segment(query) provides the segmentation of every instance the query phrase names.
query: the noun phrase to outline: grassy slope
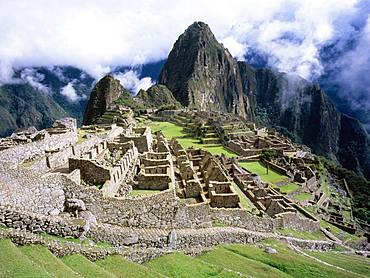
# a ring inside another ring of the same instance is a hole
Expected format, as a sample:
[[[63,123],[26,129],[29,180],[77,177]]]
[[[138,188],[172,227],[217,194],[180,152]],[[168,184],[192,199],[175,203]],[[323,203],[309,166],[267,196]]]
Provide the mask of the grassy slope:
[[[207,277],[240,277],[236,273],[227,271],[218,266],[208,264],[200,260],[185,255],[181,253],[175,253],[163,256],[146,263],[147,266],[156,271],[164,275],[171,277],[178,277],[187,278],[194,277],[198,278]]]
[[[291,276],[275,268],[255,260],[247,258],[233,252],[229,251],[222,247],[219,247],[196,258],[206,262],[233,270],[247,276],[272,278],[273,277],[291,277]]]
[[[243,208],[249,211],[252,211],[255,207],[248,197],[244,194],[238,186],[237,184],[233,183],[233,186],[236,191],[238,195],[240,200],[240,204],[241,204]]]
[[[160,190],[144,190],[138,189],[136,190],[132,190],[129,195],[129,196],[136,197],[134,196],[150,195],[155,194],[161,192]]]
[[[117,256],[109,256],[103,260],[100,260],[96,262],[97,265],[112,273],[118,277],[133,277],[138,278],[142,277],[144,278],[149,277],[147,278],[156,277],[164,277],[161,275],[156,273],[141,265],[137,264],[127,261],[120,256],[116,255]]]
[[[237,155],[236,154],[219,145],[215,145],[201,144],[197,138],[191,137],[182,130],[184,129],[180,126],[169,122],[149,122],[147,123],[151,128],[153,132],[155,132],[160,130],[168,140],[175,137],[184,148],[189,148],[191,147],[196,148],[200,148],[206,150],[215,155],[219,155],[224,154],[229,157],[233,157]]]
[[[61,258],[62,261],[68,266],[72,269],[77,272],[81,275],[85,277],[112,277],[110,278],[116,277],[116,276],[90,261],[86,258],[80,254],[72,254],[74,255],[69,255]]]
[[[31,260],[25,255],[8,239],[2,239],[0,242],[0,277],[38,277],[36,278],[45,277],[54,277],[51,275],[47,271]]]
[[[276,268],[294,277],[309,277],[316,278],[323,277],[321,278],[336,277],[358,277],[357,275],[345,272],[323,264],[307,257],[300,255],[289,249],[285,244],[275,241],[269,240],[268,242],[279,252],[275,254],[269,254],[265,252],[263,248],[259,248],[254,246],[242,245],[231,245],[224,247],[228,250],[236,253],[247,258],[255,260]]]
[[[23,246],[17,248],[31,260],[39,265],[43,268],[48,272],[53,274],[56,277],[78,277],[78,274],[64,264],[47,249],[47,247],[38,245],[29,245]]]
[[[365,257],[353,254],[343,254],[331,252],[319,252],[311,251],[306,253],[330,264],[335,265],[353,272],[369,276],[370,272],[370,259]]]
[[[279,233],[286,236],[290,236],[303,239],[314,240],[327,240],[326,236],[319,230],[320,231],[312,232],[304,231],[300,231],[290,228],[282,228],[278,230]]]

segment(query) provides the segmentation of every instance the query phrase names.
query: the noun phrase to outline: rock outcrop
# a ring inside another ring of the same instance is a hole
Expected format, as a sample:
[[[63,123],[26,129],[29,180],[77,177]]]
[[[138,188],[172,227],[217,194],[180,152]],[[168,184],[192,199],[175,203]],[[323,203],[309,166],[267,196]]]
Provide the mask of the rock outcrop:
[[[125,90],[120,83],[119,80],[115,79],[112,75],[106,75],[96,84],[91,93],[90,98],[85,111],[83,121],[83,125],[89,125],[95,123],[97,119],[105,113],[107,109],[112,103],[118,99]]]
[[[237,62],[223,45],[218,42],[207,24],[200,22],[195,22],[179,37],[170,53],[159,77],[158,83],[166,85],[172,92],[174,96],[182,105],[204,110],[236,113],[244,117],[252,115],[252,111],[244,111],[248,105],[244,105],[244,99],[241,81]]]
[[[142,103],[145,107],[152,108],[159,108],[162,106],[172,106],[177,108],[181,108],[181,104],[176,100],[172,93],[165,85],[161,85],[157,84],[152,86],[146,91],[144,90],[140,90],[137,95],[137,100]]]

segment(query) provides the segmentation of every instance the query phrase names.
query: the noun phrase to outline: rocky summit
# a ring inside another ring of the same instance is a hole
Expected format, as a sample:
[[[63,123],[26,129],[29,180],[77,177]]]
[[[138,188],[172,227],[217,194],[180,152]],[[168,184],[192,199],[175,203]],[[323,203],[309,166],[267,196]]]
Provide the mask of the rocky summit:
[[[81,127],[74,118],[66,117],[56,120],[47,129],[33,127],[16,130],[10,136],[0,139],[0,277],[316,277],[369,277],[370,236],[369,171],[369,137],[358,121],[338,112],[323,90],[300,77],[267,69],[256,69],[244,62],[237,62],[215,37],[206,23],[194,22],[177,40],[161,72],[158,83],[132,96],[111,73],[105,76],[92,88]]]

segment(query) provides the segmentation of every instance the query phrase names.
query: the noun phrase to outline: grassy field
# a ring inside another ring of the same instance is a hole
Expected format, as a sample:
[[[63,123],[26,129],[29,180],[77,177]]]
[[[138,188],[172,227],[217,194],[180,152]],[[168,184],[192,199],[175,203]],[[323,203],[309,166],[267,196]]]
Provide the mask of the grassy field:
[[[271,169],[270,168],[267,175],[267,170],[265,166],[258,161],[254,161],[256,162],[240,162],[239,165],[250,171],[250,172],[258,174],[264,182],[267,182],[272,184],[285,181],[287,177],[276,172]]]
[[[332,252],[325,252],[311,251],[307,251],[308,254],[328,263],[345,269],[359,274],[365,275],[365,276],[370,274],[370,259],[358,255],[352,254],[344,254]]]
[[[300,201],[305,201],[311,199],[312,195],[312,194],[305,192],[301,192],[303,193],[300,193],[294,196],[294,199]]]
[[[314,278],[341,277],[358,277],[356,274],[348,273],[326,265],[304,256],[296,253],[288,248],[287,248],[286,244],[273,240],[266,240],[265,242],[269,243],[272,248],[276,249],[279,252],[275,254],[269,254],[265,252],[263,248],[259,248],[254,246],[244,245],[230,245],[225,247],[226,249],[239,255],[265,264],[275,268],[293,277],[310,277]]]
[[[286,236],[290,236],[303,239],[312,240],[327,240],[326,236],[320,231],[312,232],[303,231],[299,231],[294,229],[288,228],[282,228],[278,230],[279,233]]]
[[[163,131],[162,132],[167,139],[177,138],[178,142],[185,148],[191,148],[189,147],[204,149],[215,155],[219,155],[223,154],[228,157],[235,157],[236,154],[228,150],[221,145],[203,144],[197,139],[193,137],[190,137],[188,133],[183,132],[183,128],[179,125],[173,123],[167,122],[154,122],[148,121],[144,123],[149,126],[153,132],[159,131]]]
[[[110,256],[102,260],[97,261],[96,264],[102,268],[112,273],[118,277],[137,278],[146,278],[163,277],[163,276],[143,266],[125,260],[120,256],[116,255],[114,256]]]
[[[241,277],[236,273],[228,271],[219,266],[213,265],[208,264],[201,260],[187,256],[181,253],[173,253],[168,255],[163,256],[146,263],[146,266],[168,277],[196,278],[209,277]]]
[[[26,246],[22,246],[18,248],[24,254],[31,260],[39,265],[48,272],[53,274],[56,277],[66,278],[71,277],[76,277],[78,274],[68,267],[63,263],[48,250],[46,246],[32,245],[28,245]]]
[[[288,183],[290,184],[286,184],[281,186],[274,186],[272,187],[277,188],[279,189],[281,193],[288,194],[290,194],[300,189],[300,185],[299,185],[295,183]]]
[[[112,278],[116,276],[90,261],[86,258],[80,254],[72,254],[74,255],[69,255],[61,258],[61,261],[66,265],[82,276],[85,277],[108,277]]]
[[[0,277],[105,277],[177,277],[181,278],[218,277],[329,277],[359,277],[358,274],[368,276],[370,272],[370,260],[356,255],[340,254],[332,252],[307,252],[311,255],[331,264],[339,266],[355,273],[345,272],[319,262],[299,254],[288,248],[286,244],[276,240],[266,240],[259,242],[258,246],[236,244],[219,246],[195,258],[176,252],[157,258],[142,265],[130,262],[118,255],[108,256],[104,259],[93,262],[79,254],[74,254],[59,258],[54,256],[46,247],[37,245],[25,246],[15,246],[10,240],[4,239],[0,241]],[[266,245],[274,248],[279,252],[275,254],[269,254],[265,252]]]
[[[54,277],[24,254],[8,239],[2,239],[0,242],[0,277]]]
[[[268,265],[252,259],[246,257],[226,249],[223,247],[219,247],[196,258],[209,263],[233,270],[246,276],[247,277],[264,277],[268,278],[273,277],[293,277],[275,268]]]

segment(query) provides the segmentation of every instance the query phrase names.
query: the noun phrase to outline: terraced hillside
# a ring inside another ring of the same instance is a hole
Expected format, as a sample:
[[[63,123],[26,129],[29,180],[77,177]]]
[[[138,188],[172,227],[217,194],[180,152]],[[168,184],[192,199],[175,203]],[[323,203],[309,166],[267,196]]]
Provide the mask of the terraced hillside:
[[[109,256],[102,260],[92,262],[80,254],[74,254],[59,258],[55,256],[44,246],[38,245],[16,246],[8,239],[1,239],[0,244],[0,277],[141,277],[246,277],[250,276],[255,277],[367,277],[370,273],[370,259],[352,254],[320,252],[308,252],[310,257],[299,254],[292,250],[284,243],[273,240],[266,240],[260,243],[259,246],[241,245],[236,244],[221,246],[196,257],[192,257],[179,252],[175,252],[152,260],[142,265],[130,262],[117,255]],[[278,252],[273,254],[266,252],[267,247],[273,248]]]

